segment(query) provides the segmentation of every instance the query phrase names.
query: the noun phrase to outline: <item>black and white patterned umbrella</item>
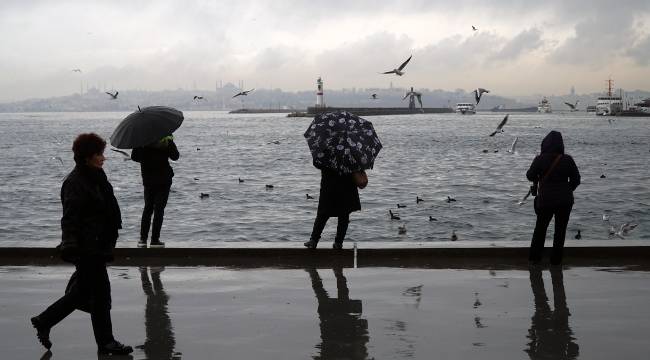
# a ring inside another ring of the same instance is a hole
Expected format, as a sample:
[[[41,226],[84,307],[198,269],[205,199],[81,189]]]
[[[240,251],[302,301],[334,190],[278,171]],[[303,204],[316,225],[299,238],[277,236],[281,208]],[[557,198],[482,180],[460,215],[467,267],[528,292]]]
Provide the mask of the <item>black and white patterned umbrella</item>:
[[[311,152],[314,166],[320,169],[327,168],[346,174],[354,172],[373,168],[375,159],[382,147],[381,143],[375,131],[371,122],[345,111],[318,114],[304,134]]]

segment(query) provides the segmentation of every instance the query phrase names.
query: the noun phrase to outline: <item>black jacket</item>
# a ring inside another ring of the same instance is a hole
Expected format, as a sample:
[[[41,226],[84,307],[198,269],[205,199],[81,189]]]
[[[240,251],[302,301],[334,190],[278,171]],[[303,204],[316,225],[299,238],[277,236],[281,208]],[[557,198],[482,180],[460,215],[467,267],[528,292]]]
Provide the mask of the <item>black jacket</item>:
[[[541,146],[541,154],[536,156],[526,174],[529,181],[539,181],[547,172],[558,155],[561,155],[560,160],[547,177],[543,181],[539,183],[537,205],[543,207],[552,207],[572,205],[574,200],[573,193],[580,183],[580,175],[577,167],[573,159],[570,155],[564,154],[564,146],[561,133],[552,130],[543,140]]]
[[[118,229],[122,229],[121,212],[111,186],[103,170],[77,165],[64,181],[60,192],[63,209],[63,214],[61,219],[62,241],[59,247],[62,258],[66,261],[76,263],[80,261],[111,261],[113,257],[113,252],[118,236]]]
[[[150,145],[133,149],[131,156],[132,160],[141,163],[141,172],[144,186],[152,186],[171,185],[174,174],[173,170],[169,163],[168,158],[175,161],[179,159],[179,152],[174,142],[170,140],[166,145]]]
[[[351,174],[340,175],[336,172],[328,169],[324,169],[320,171],[322,172],[318,211],[320,213],[331,217],[345,215],[361,209],[360,201],[357,187]]]

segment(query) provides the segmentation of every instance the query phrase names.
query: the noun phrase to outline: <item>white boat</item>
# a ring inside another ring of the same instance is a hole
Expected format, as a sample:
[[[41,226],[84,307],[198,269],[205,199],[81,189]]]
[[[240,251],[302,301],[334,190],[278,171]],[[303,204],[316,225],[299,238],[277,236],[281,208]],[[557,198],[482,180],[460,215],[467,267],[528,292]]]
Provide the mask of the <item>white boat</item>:
[[[457,103],[456,106],[456,112],[464,115],[467,114],[474,114],[476,113],[476,109],[474,104],[472,103]]]
[[[607,94],[604,96],[598,97],[596,107],[596,115],[606,116],[609,115],[615,115],[623,110],[623,103],[622,96],[617,96],[612,93],[612,86],[613,82],[610,78],[607,82],[608,84]]]
[[[547,98],[545,96],[539,103],[537,109],[538,112],[541,113],[551,113],[552,111],[551,105]]]

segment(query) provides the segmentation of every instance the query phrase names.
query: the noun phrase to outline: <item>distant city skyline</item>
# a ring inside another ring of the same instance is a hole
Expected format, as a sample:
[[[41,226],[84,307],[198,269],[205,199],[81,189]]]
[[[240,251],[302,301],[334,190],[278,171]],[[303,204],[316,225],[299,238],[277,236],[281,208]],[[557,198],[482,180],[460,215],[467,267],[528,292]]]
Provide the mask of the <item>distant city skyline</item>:
[[[366,88],[408,87],[468,91],[478,86],[490,89],[493,95],[510,96],[541,94],[567,94],[573,86],[577,94],[604,92],[607,78],[613,78],[615,88],[647,90],[650,73],[650,1],[633,0],[616,3],[600,0],[525,2],[511,0],[487,3],[479,0],[437,1],[345,1],[313,2],[244,0],[236,2],[214,1],[150,1],[102,0],[90,2],[71,0],[63,2],[5,0],[0,5],[0,41],[4,44],[0,61],[0,102],[68,95],[79,92],[82,83],[119,90],[146,89],[151,91],[182,88],[214,89],[216,81],[237,84],[241,81],[249,88],[280,88],[286,91],[309,91],[315,88],[316,77],[323,76],[325,89]],[[409,56],[414,55],[403,76],[378,74],[392,69]]]

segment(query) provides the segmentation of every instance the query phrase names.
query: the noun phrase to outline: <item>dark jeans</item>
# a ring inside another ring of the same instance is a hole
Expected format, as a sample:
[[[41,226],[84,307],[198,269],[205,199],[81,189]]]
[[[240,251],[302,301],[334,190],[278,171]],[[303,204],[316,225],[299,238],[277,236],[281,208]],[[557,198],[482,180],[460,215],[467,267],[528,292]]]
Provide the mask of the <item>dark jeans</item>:
[[[315,219],[311,236],[311,240],[318,242],[320,238],[326,224],[329,218],[330,217],[321,213],[317,213],[316,219]],[[349,214],[338,216],[337,233],[336,232],[335,242],[340,244],[344,240],[347,230],[349,222]]]
[[[111,306],[110,293],[110,285],[105,263],[91,262],[93,263],[81,263],[76,266],[76,282],[69,291],[57,301],[51,305],[42,313],[38,317],[42,324],[48,328],[52,328],[75,310],[81,308],[85,308],[90,311],[92,326],[96,342],[98,346],[103,346],[114,340],[113,336],[110,310]]]
[[[159,241],[161,228],[163,223],[164,211],[168,200],[171,184],[167,185],[144,186],[144,196],[145,204],[141,221],[141,234],[140,239],[145,242],[147,241],[152,214],[153,216],[153,227],[150,241],[155,242]]]
[[[547,229],[552,218],[555,216],[555,225],[553,247],[550,260],[551,264],[559,264],[562,262],[563,248],[565,240],[566,230],[573,205],[564,206],[548,208],[534,208],[537,215],[536,224],[531,243],[529,255],[529,261],[534,262],[539,262],[542,257]]]

